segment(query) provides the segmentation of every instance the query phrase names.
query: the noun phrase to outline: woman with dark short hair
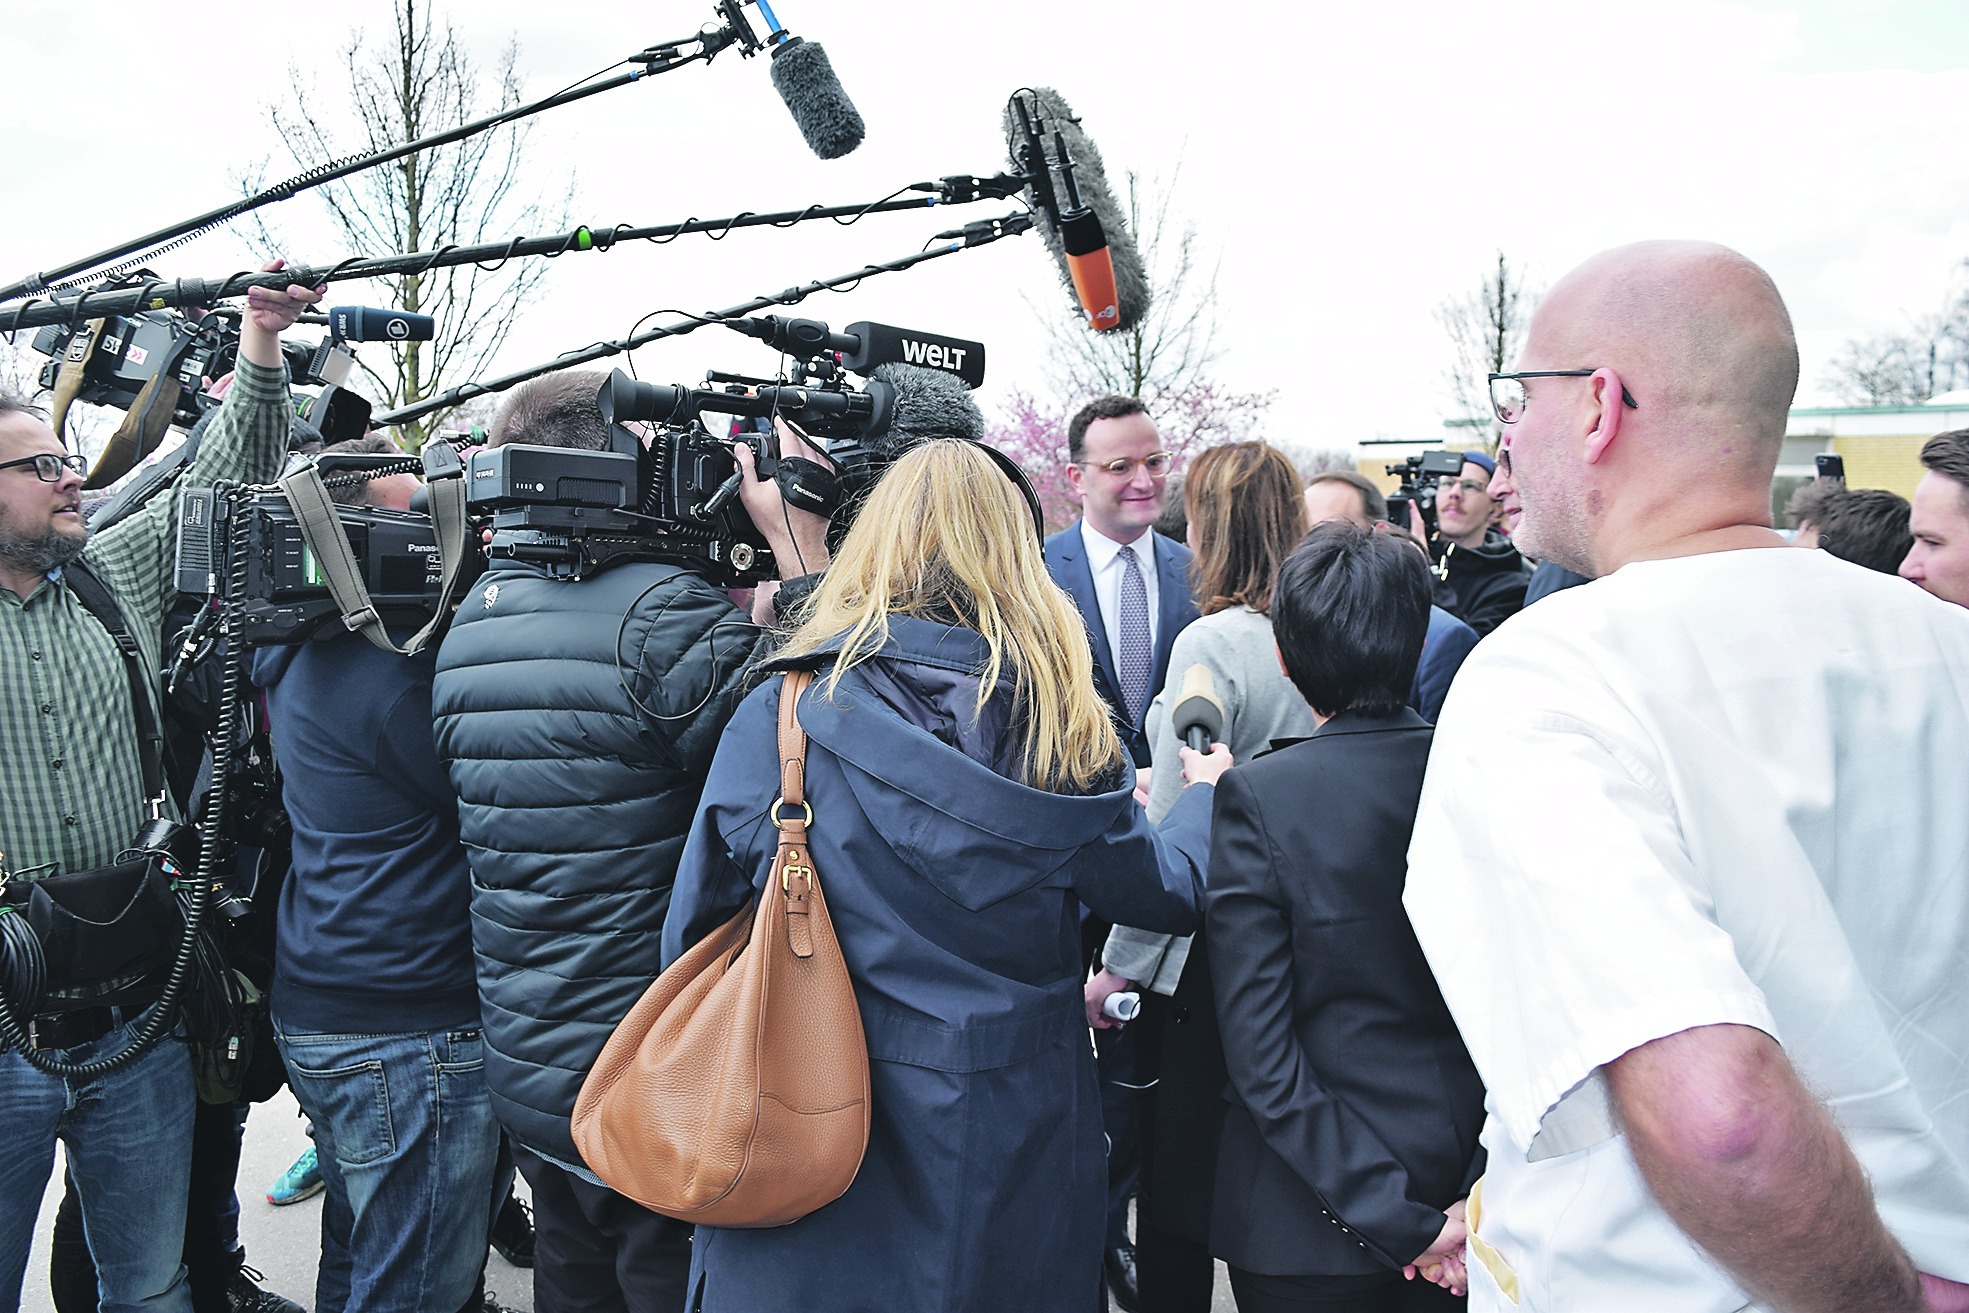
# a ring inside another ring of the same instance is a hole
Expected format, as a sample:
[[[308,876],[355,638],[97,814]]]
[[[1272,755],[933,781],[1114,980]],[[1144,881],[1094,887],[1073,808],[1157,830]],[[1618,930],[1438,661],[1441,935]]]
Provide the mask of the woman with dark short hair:
[[[1430,725],[1405,705],[1428,623],[1431,574],[1412,542],[1337,520],[1316,527],[1280,568],[1270,610],[1279,659],[1318,726],[1310,736],[1229,771],[1219,783],[1214,814],[1205,929],[1226,1067],[1235,1098],[1221,1129],[1211,1251],[1228,1263],[1240,1313],[1406,1313],[1462,1307],[1460,1297],[1425,1281],[1403,1281],[1410,1266],[1460,1288],[1461,1202],[1480,1171],[1483,1088],[1416,940],[1402,904],[1407,849],[1432,736]]]

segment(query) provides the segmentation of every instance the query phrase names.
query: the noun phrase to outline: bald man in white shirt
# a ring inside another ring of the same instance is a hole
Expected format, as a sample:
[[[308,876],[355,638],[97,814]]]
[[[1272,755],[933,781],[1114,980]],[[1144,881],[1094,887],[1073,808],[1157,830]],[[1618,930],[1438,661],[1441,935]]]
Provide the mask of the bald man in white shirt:
[[[1969,815],[1958,795],[1969,766],[1969,613],[1823,553],[1790,552],[1770,526],[1770,487],[1799,365],[1788,313],[1766,273],[1736,252],[1705,244],[1656,241],[1600,254],[1560,281],[1533,318],[1520,372],[1492,384],[1506,438],[1499,469],[1523,504],[1522,549],[1600,581],[1554,597],[1503,624],[1463,665],[1438,728],[1410,856],[1406,906],[1487,1087],[1489,1168],[1469,1207],[1471,1308],[1635,1313],[1733,1313],[1745,1309],[1899,1313],[1969,1307],[1969,1103]]]

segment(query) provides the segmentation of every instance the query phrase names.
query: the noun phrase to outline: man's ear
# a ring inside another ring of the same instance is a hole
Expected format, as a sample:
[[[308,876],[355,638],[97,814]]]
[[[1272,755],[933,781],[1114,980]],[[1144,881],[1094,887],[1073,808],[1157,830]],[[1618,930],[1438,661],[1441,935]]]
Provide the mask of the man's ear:
[[[1072,493],[1076,500],[1084,499],[1084,468],[1078,464],[1070,461],[1066,465],[1066,476]]]
[[[1593,408],[1588,413],[1593,425],[1586,433],[1583,455],[1587,464],[1596,464],[1605,459],[1619,434],[1626,417],[1623,407],[1624,386],[1617,373],[1610,369],[1599,369],[1588,380]]]

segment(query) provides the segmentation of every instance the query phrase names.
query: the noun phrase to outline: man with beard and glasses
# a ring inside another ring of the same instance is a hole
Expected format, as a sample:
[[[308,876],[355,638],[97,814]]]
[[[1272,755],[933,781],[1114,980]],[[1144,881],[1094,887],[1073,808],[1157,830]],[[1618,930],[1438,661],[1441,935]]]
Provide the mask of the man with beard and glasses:
[[[153,712],[158,702],[162,618],[173,600],[177,498],[169,493],[92,539],[80,513],[84,461],[70,454],[45,420],[18,398],[0,395],[0,754],[8,780],[0,795],[0,850],[11,879],[31,879],[108,865],[148,816],[128,667],[110,633],[80,601],[69,577],[81,567],[107,590],[142,655]],[[94,1078],[45,1076],[16,1051],[0,1052],[0,1197],[16,1201],[0,1214],[0,1311],[17,1309],[36,1213],[60,1138],[77,1188],[105,1309],[134,1308],[189,1313],[191,1302],[182,1262],[195,1087],[183,1038],[166,1037],[134,1061]],[[236,379],[183,482],[203,485],[222,479],[266,482],[278,474],[293,416],[278,336],[319,293],[291,286],[250,291],[243,319]],[[121,1050],[141,1010],[100,1007],[29,1019],[33,1044],[68,1063],[85,1063]]]

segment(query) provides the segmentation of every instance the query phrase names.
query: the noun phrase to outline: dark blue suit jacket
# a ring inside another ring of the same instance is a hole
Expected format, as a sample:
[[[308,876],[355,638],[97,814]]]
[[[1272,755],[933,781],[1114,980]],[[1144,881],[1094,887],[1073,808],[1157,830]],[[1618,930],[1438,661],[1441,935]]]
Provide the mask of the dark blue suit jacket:
[[[1114,654],[1110,651],[1081,532],[1081,521],[1045,539],[1044,554],[1051,577],[1071,596],[1086,621],[1095,660],[1095,683],[1101,696],[1111,708],[1124,745],[1138,768],[1151,765],[1150,747],[1140,719],[1130,723],[1120,691],[1121,686]],[[1187,547],[1151,530],[1158,583],[1158,619],[1154,657],[1149,686],[1151,700],[1166,682],[1171,649],[1175,636],[1199,615],[1188,578],[1192,554]]]

